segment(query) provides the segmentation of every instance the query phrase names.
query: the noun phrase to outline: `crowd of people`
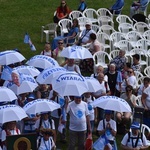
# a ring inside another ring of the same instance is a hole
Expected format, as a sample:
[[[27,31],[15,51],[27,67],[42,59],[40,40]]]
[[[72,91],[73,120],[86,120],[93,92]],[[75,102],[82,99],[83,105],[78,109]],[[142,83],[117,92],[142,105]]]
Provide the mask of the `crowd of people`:
[[[71,59],[62,57],[60,55],[64,48],[72,43],[81,46],[89,44],[89,50],[92,55],[97,52],[103,50],[102,44],[97,39],[95,31],[91,28],[92,24],[89,19],[85,24],[85,28],[80,34],[80,26],[77,18],[73,19],[73,23],[68,30],[68,33],[54,38],[51,43],[46,43],[43,51],[39,54],[54,58],[58,63],[62,67],[69,71],[74,71],[81,75],[84,71],[91,74],[89,75],[97,80],[102,88],[95,92],[88,92],[78,96],[68,96],[63,97],[53,90],[51,85],[44,84],[40,84],[36,90],[31,93],[24,93],[19,95],[17,100],[12,102],[22,107],[28,103],[36,99],[50,99],[60,104],[61,108],[53,111],[54,112],[42,112],[34,116],[29,116],[21,121],[19,122],[15,121],[7,122],[2,125],[1,136],[1,145],[0,149],[6,150],[7,148],[6,137],[10,135],[18,135],[26,133],[37,133],[37,146],[38,150],[46,150],[56,149],[58,139],[64,144],[68,143],[68,150],[74,150],[77,145],[78,150],[84,150],[84,144],[88,134],[97,133],[98,137],[106,136],[107,142],[104,146],[104,149],[113,150],[117,149],[116,140],[115,140],[117,133],[123,124],[123,134],[125,134],[121,142],[121,147],[124,149],[138,150],[148,148],[147,139],[149,135],[147,137],[142,133],[140,131],[141,126],[139,122],[135,121],[132,122],[132,116],[134,119],[134,108],[138,106],[137,102],[138,96],[141,96],[141,102],[145,111],[142,122],[150,127],[150,78],[146,76],[143,80],[143,84],[138,85],[136,76],[134,71],[141,71],[141,66],[139,60],[139,54],[133,55],[133,63],[128,62],[125,56],[126,52],[123,48],[119,51],[119,55],[112,59],[108,65],[108,69],[104,69],[103,66],[98,66],[93,69],[93,59],[89,59],[81,60],[78,65],[75,59]],[[93,100],[103,96],[116,96],[124,99],[130,106],[133,112],[117,112],[98,108],[94,108],[90,105]],[[58,23],[60,19],[68,18],[71,11],[65,0],[61,0],[61,4],[57,9],[54,18],[54,22]],[[112,12],[116,9],[118,10],[124,6],[124,0],[117,0],[115,4],[108,9]],[[134,2],[131,8],[131,17],[136,9],[147,2],[141,0],[138,2]],[[84,0],[80,0],[79,7],[76,9],[82,12],[88,7]],[[80,36],[76,42],[75,38],[78,34]],[[69,132],[69,139],[67,139],[67,129]],[[67,120],[69,123],[69,130],[67,127]],[[112,120],[114,116],[115,120]]]

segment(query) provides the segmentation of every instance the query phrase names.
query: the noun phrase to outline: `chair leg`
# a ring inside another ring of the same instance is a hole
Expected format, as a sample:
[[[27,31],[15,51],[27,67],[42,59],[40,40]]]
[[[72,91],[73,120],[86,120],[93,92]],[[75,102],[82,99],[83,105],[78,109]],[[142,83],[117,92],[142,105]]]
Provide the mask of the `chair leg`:
[[[46,37],[46,41],[48,44],[49,40],[49,34],[47,32]]]

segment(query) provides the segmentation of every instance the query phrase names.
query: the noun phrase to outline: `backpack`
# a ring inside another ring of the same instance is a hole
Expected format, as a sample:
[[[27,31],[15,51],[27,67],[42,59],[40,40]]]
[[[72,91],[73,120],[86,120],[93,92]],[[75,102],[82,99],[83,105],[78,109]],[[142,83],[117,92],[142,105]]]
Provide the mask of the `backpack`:
[[[131,137],[131,132],[128,132],[128,138],[127,143],[130,142],[130,139],[136,139],[135,145],[134,146],[132,141],[132,147],[135,148],[137,147],[138,141],[140,139],[141,139],[143,143],[143,133],[142,132],[137,135],[139,136],[135,137]]]

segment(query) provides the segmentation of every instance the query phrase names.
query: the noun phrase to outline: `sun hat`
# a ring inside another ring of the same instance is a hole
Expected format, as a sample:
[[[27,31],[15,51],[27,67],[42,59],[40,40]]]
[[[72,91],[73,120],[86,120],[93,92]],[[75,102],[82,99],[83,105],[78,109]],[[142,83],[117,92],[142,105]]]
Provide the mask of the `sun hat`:
[[[85,24],[86,25],[90,25],[91,27],[92,24],[88,19]]]
[[[130,128],[133,129],[140,129],[140,124],[138,122],[134,122],[132,123]]]

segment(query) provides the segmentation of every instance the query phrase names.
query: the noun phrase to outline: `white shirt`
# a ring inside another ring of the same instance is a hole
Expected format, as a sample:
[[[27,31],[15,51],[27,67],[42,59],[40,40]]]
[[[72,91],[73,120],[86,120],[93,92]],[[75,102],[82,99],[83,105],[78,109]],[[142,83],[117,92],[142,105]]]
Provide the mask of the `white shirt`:
[[[64,68],[69,71],[75,71],[80,74],[81,74],[81,73],[80,69],[78,65],[75,64],[72,66],[65,65]]]
[[[146,88],[143,92],[144,93],[147,95],[146,100],[146,105],[150,110],[150,86]]]
[[[75,101],[73,101],[69,103],[67,109],[67,113],[69,113],[70,117],[70,124],[69,129],[73,131],[83,131],[87,130],[86,116],[90,115],[89,114],[89,112],[88,107],[86,102],[81,101],[81,103],[80,104],[76,104]]]
[[[132,146],[132,139],[130,139],[129,143],[128,140],[128,132],[123,138],[121,142],[121,144],[130,148],[134,148]],[[143,138],[142,136],[143,140],[143,143],[141,138],[139,138],[138,143],[136,148],[138,148],[142,146],[147,146],[147,140],[144,134],[143,133]],[[135,146],[136,139],[133,139],[133,143]],[[133,136],[131,132],[130,134],[130,137],[136,137],[138,136]],[[140,134],[140,136],[141,136],[141,135]]]

